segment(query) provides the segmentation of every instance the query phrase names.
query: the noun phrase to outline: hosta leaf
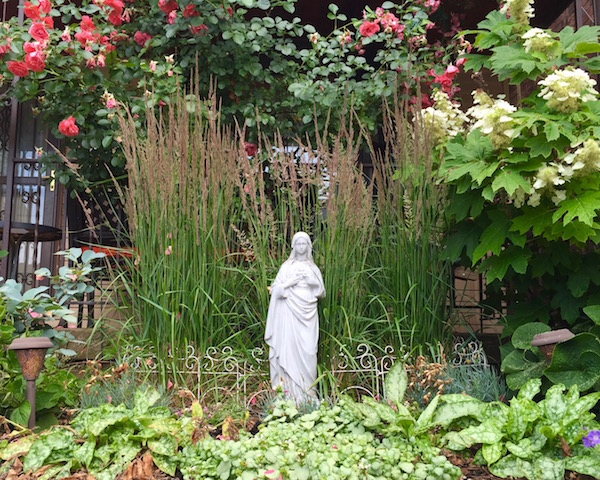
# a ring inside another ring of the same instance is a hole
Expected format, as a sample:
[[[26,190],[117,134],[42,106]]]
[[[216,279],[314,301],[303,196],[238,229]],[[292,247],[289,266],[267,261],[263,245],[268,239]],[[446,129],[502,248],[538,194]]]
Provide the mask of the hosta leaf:
[[[534,454],[534,450],[532,447],[530,438],[523,438],[516,444],[512,442],[506,442],[506,447],[509,452],[516,456],[520,458],[526,459],[531,458]]]

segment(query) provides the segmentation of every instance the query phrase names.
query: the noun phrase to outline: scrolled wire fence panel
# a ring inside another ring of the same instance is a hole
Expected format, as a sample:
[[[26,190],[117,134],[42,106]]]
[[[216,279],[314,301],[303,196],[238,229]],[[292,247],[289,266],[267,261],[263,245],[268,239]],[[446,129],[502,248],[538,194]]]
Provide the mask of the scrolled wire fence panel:
[[[123,360],[136,371],[144,371],[157,376],[159,372],[165,372],[169,377],[183,379],[190,390],[201,403],[222,401],[228,398],[234,398],[248,406],[262,396],[271,394],[268,366],[268,352],[261,348],[252,349],[249,355],[236,352],[230,345],[221,348],[211,347],[200,355],[192,345],[187,345],[182,355],[169,351],[167,358],[158,358],[152,348],[144,350],[136,347],[126,354]],[[394,364],[397,358],[393,347],[387,346],[377,351],[367,344],[359,344],[353,351],[342,345],[333,360],[329,374],[337,381],[339,388],[332,396],[344,393],[358,397],[367,395],[377,399],[384,396],[384,377]],[[454,347],[450,361],[455,366],[467,365],[475,363],[487,365],[487,360],[481,344],[476,341],[459,341]]]

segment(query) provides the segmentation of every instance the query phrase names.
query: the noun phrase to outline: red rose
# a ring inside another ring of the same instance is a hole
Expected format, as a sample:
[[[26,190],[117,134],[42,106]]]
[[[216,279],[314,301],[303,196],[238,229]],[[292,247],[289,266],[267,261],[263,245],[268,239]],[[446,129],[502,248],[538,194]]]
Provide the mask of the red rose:
[[[117,26],[121,25],[122,21],[122,12],[117,10],[112,10],[108,16],[108,20],[112,25]]]
[[[165,15],[169,15],[172,11],[174,11],[178,9],[178,5],[176,1],[174,0],[159,0],[158,5],[160,9]]]
[[[92,20],[89,16],[85,15],[83,15],[80,24],[80,28],[83,30],[90,31],[94,31],[96,27],[95,26]]]
[[[202,25],[194,26],[190,26],[190,29],[193,34],[202,34],[208,31],[208,27],[204,24],[200,24]]]
[[[144,47],[147,43],[149,41],[153,38],[152,35],[149,34],[138,30],[134,35],[134,40],[140,47]]]
[[[33,51],[35,52],[28,53],[25,57],[25,63],[29,69],[35,72],[40,72],[44,70],[45,66],[45,61],[43,53],[39,51]]]
[[[48,17],[44,17],[40,20],[45,24],[48,29],[53,29],[54,27],[54,21],[52,17],[46,16]]]
[[[195,8],[194,4],[189,4],[184,8],[183,13],[183,17],[186,18],[195,17],[199,15],[199,13]]]
[[[16,76],[21,77],[25,77],[29,75],[29,69],[25,62],[21,61],[8,61],[7,64],[8,70]]]
[[[39,7],[34,5],[30,2],[26,1],[24,5],[24,15],[28,18],[34,20],[36,20],[40,18],[40,14]]]
[[[256,144],[245,142],[244,145],[245,151],[248,156],[253,156],[257,154],[258,149]]]
[[[46,41],[49,37],[45,24],[42,22],[36,21],[32,23],[32,24],[29,30],[29,34],[37,41]]]
[[[68,137],[73,137],[77,135],[79,131],[78,127],[75,123],[75,120],[73,116],[71,116],[66,119],[62,120],[59,124],[59,132]]]
[[[50,1],[51,0],[39,0],[38,2],[40,11],[45,14],[51,13],[50,12],[52,7]]]
[[[359,28],[359,32],[361,36],[366,37],[372,36],[380,31],[380,27],[378,23],[374,22],[364,21]]]

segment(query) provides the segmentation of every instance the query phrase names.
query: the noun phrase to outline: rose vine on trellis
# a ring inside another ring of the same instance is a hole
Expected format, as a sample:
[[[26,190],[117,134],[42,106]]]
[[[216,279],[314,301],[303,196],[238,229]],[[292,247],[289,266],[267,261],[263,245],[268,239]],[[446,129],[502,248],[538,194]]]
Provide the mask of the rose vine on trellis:
[[[116,175],[124,171],[124,159],[121,150],[116,111],[119,104],[127,105],[142,125],[146,106],[156,109],[169,103],[172,94],[185,85],[196,64],[200,82],[207,94],[211,80],[221,100],[223,119],[249,125],[248,137],[256,140],[258,120],[263,133],[278,129],[287,137],[311,132],[314,117],[323,126],[331,109],[338,109],[351,100],[360,120],[372,130],[377,128],[382,96],[391,97],[398,91],[405,95],[414,95],[417,79],[435,83],[452,81],[453,75],[441,74],[457,55],[452,41],[428,43],[427,32],[435,27],[430,17],[439,8],[439,0],[411,0],[401,5],[386,1],[380,9],[365,11],[365,18],[347,20],[334,4],[330,6],[330,19],[335,22],[334,31],[328,36],[320,36],[314,28],[293,17],[295,0],[238,0],[214,3],[203,0],[85,0],[78,5],[70,0],[30,0],[24,4],[25,21],[19,26],[16,16],[0,27],[0,80],[20,102],[34,100],[34,114],[39,114],[58,138],[65,138],[70,157],[79,163],[81,175],[89,181],[108,178],[107,164]],[[69,182],[70,172],[65,168],[57,178],[64,183]],[[334,131],[338,120],[331,116],[330,131]],[[451,32],[456,32],[457,22],[453,21]]]

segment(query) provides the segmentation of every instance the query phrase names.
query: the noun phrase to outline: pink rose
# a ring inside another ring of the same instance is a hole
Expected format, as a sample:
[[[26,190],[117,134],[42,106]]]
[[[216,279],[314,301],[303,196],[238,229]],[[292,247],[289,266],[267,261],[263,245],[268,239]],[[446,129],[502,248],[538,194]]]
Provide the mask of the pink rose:
[[[190,26],[190,31],[194,34],[202,34],[207,32],[208,31],[208,27],[204,24],[200,24],[202,25],[194,26]]]
[[[41,18],[41,21],[45,24],[48,29],[53,29],[54,27],[54,21],[52,17],[46,16],[48,17],[45,17]]]
[[[100,68],[105,67],[105,55],[101,54],[98,54],[97,57],[97,67],[99,67]]]
[[[361,36],[365,37],[369,37],[379,32],[380,30],[380,26],[377,21],[375,22],[364,21],[359,28],[359,32]]]
[[[79,133],[79,129],[75,123],[75,119],[73,116],[69,116],[68,118],[61,121],[58,128],[60,133],[61,133],[67,137],[74,137]]]
[[[138,30],[134,35],[134,40],[140,47],[144,47],[147,43],[149,41],[153,38],[152,35],[149,34]]]
[[[29,34],[37,41],[46,41],[49,37],[48,33],[46,30],[46,25],[42,22],[36,21],[32,23],[32,24],[29,30]]]
[[[457,58],[456,63],[457,67],[459,67],[463,66],[466,61],[466,58],[464,57],[462,57],[458,59]]]
[[[453,65],[449,65],[446,69],[445,74],[452,78],[459,72],[459,68]]]
[[[52,6],[51,5],[50,0],[39,0],[38,2],[40,11],[45,14],[49,14],[51,10]]]
[[[108,98],[106,101],[106,107],[109,109],[115,108],[117,107],[117,103],[116,99],[112,98]]]
[[[35,51],[28,53],[25,57],[25,62],[28,68],[35,72],[40,72],[44,70],[45,66],[45,61],[43,53],[39,51]]]
[[[60,37],[62,41],[69,42],[72,40],[68,27],[65,27],[65,29],[61,35],[61,37]]]
[[[169,24],[173,24],[175,20],[177,15],[177,11],[176,10],[172,10],[167,16],[167,23]]]
[[[199,15],[199,12],[195,9],[195,5],[191,4],[189,4],[184,8],[183,12],[183,16],[184,18],[188,18],[195,17]]]
[[[36,20],[40,18],[40,12],[39,7],[34,5],[30,2],[26,1],[24,5],[24,15],[28,18],[34,20]]]
[[[179,8],[177,2],[174,0],[159,0],[158,5],[161,11],[166,15],[168,15],[173,11],[177,10]]]
[[[18,77],[25,77],[29,75],[29,68],[24,61],[8,61],[7,66],[8,70],[14,75]]]

